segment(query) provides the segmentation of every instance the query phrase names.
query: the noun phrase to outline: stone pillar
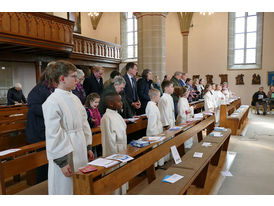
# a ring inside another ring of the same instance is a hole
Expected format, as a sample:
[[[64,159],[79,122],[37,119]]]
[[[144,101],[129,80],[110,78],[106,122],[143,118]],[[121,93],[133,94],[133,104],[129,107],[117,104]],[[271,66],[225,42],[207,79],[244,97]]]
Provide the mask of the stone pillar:
[[[183,59],[182,57],[183,63],[183,71],[184,73],[188,73],[188,36],[189,32],[182,32],[183,40]]]
[[[166,72],[166,52],[165,29],[165,19],[167,15],[167,12],[137,12],[133,14],[136,16],[138,24],[138,71],[140,75],[144,69],[148,69],[152,70],[153,76],[157,74],[162,81]]]

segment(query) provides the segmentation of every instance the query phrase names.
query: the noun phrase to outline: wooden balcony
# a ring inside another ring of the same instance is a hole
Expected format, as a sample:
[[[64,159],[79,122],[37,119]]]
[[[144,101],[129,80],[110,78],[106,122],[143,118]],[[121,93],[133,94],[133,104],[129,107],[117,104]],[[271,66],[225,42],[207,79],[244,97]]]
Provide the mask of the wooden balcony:
[[[4,49],[6,48],[10,50],[14,49],[21,52],[24,51],[27,53],[36,53],[40,51],[56,51],[68,53],[72,52],[73,46],[73,28],[74,22],[61,18],[50,15],[44,13],[32,12],[0,12],[0,49]],[[46,54],[48,52],[43,52]]]
[[[86,60],[95,60],[100,62],[113,63],[117,63],[121,61],[121,45],[116,44],[99,40],[94,39],[85,37],[79,35],[73,34],[73,43],[74,45],[72,53],[69,57],[74,58]]]

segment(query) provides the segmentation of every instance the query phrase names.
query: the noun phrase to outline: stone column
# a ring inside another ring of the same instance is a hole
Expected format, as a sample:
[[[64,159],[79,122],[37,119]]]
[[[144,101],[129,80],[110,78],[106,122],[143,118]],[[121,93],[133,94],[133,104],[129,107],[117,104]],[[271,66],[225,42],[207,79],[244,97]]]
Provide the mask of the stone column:
[[[183,40],[183,59],[182,57],[183,63],[183,71],[184,73],[188,73],[188,36],[189,32],[182,32]]]
[[[148,69],[152,70],[153,76],[157,74],[162,81],[166,72],[166,58],[165,23],[165,19],[167,15],[167,12],[137,12],[133,14],[136,16],[138,24],[138,71],[140,75],[144,69]]]

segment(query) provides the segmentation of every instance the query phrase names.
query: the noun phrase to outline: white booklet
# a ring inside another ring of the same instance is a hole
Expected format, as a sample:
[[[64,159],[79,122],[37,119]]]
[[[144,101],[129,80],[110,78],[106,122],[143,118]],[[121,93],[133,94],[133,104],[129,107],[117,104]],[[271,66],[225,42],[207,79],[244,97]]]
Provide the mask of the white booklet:
[[[213,145],[209,142],[203,142],[202,146],[204,147],[208,147]]]
[[[165,181],[170,183],[174,183],[183,178],[185,176],[177,175],[179,174],[174,174],[169,177],[165,179]]]
[[[134,159],[133,157],[123,154],[115,154],[111,155],[105,158],[108,159],[114,160],[122,162],[127,162]]]
[[[97,159],[96,159],[88,163],[90,165],[101,166],[107,168],[120,163],[118,162],[120,161],[111,160],[103,158],[99,158]]]
[[[142,138],[142,140],[151,141],[152,142],[156,142],[164,140],[166,137],[164,136],[146,136]]]
[[[194,157],[198,158],[202,158],[203,154],[204,153],[195,152],[193,156]]]
[[[175,164],[177,164],[183,161],[181,159],[180,157],[177,149],[175,145],[171,147],[171,151]]]

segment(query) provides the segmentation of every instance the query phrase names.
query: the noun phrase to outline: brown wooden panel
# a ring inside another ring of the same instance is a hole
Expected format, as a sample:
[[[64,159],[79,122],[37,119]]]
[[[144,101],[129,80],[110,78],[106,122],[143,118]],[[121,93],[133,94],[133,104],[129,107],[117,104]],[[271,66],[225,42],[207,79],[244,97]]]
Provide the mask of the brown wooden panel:
[[[44,149],[43,151],[32,153],[29,154],[21,157],[19,157],[11,161],[9,161],[2,163],[4,177],[11,177],[18,174],[29,171],[29,170],[34,169],[45,164],[47,164],[46,152]]]

